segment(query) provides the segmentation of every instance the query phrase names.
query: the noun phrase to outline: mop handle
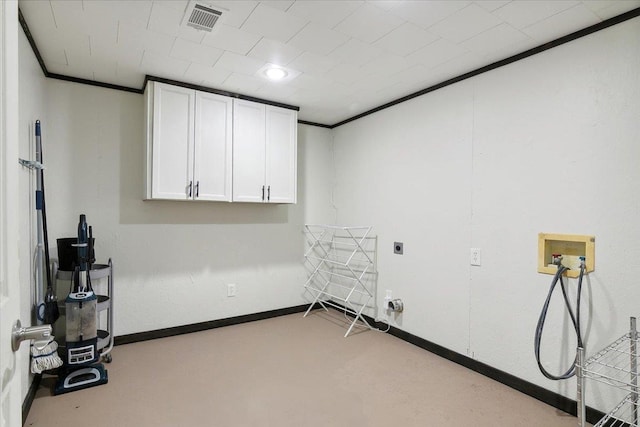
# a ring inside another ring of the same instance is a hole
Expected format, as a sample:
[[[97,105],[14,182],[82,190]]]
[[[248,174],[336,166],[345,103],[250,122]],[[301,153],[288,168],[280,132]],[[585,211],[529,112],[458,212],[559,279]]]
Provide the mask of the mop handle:
[[[40,185],[39,194],[42,215],[42,223],[44,239],[45,264],[47,289],[52,289],[49,248],[47,223],[46,214],[45,189],[44,184],[44,174],[42,169],[38,169]],[[35,126],[36,144],[36,156],[41,165],[43,162],[43,158],[41,136],[41,124],[39,120],[36,120]]]

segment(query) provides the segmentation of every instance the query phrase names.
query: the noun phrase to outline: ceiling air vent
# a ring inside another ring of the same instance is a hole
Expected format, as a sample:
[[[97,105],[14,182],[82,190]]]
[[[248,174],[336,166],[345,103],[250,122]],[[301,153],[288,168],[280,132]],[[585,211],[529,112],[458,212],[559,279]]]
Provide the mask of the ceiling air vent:
[[[198,30],[204,30],[210,32],[222,14],[222,12],[214,9],[207,5],[195,2],[190,2],[186,10],[183,20],[183,24],[194,28]]]

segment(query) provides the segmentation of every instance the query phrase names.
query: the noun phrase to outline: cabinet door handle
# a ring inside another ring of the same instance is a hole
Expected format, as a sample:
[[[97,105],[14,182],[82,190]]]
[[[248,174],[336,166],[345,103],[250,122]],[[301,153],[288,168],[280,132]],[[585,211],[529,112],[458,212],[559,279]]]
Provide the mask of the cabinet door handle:
[[[270,201],[270,185],[268,186],[267,195],[267,201]]]
[[[262,199],[264,202],[265,198],[265,187],[263,184],[262,189]]]
[[[196,188],[195,197],[198,198],[199,196],[199,179],[196,184]]]
[[[193,181],[190,181],[188,189],[188,197],[192,197],[192,191],[193,185]]]

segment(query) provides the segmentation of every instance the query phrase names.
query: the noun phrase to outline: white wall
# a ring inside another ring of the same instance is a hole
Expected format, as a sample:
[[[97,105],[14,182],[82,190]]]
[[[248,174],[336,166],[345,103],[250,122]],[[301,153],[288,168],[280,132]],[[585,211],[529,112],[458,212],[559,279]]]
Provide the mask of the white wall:
[[[640,288],[636,284],[640,269],[640,226],[636,223],[640,209],[640,194],[637,190],[640,128],[640,18],[627,22],[360,119],[334,130],[337,189],[335,200],[339,224],[372,224],[379,235],[379,302],[388,288],[405,301],[405,312],[393,322],[402,329],[554,391],[574,397],[575,381],[556,383],[547,380],[538,372],[533,353],[534,329],[552,277],[537,273],[537,233],[544,232],[596,235],[596,271],[590,275],[584,296],[586,346],[592,352],[626,332],[630,315],[639,315]],[[554,371],[572,361],[575,344],[558,299],[549,314],[543,345],[545,366]],[[482,248],[482,267],[469,266],[469,248]],[[591,387],[589,403],[607,410],[600,391]],[[393,255],[392,242],[403,241],[405,255]]]
[[[55,238],[75,236],[79,213],[85,213],[96,237],[96,255],[100,263],[111,257],[115,265],[114,314],[116,335],[120,335],[206,321],[303,304],[302,291],[305,275],[302,263],[304,244],[302,230],[304,221],[324,219],[328,213],[329,183],[324,176],[330,169],[330,132],[301,126],[299,138],[299,203],[295,205],[276,205],[143,201],[143,96],[129,93],[49,79],[47,87],[48,133],[50,174],[47,187],[50,234]],[[237,296],[231,299],[226,296],[228,283],[237,284]]]

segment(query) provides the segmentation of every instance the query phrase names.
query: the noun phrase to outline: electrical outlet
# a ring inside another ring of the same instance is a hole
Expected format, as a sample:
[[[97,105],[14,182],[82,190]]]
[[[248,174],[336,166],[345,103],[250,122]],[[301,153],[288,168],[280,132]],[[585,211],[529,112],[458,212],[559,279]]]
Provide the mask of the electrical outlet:
[[[474,266],[481,266],[481,249],[479,248],[471,248],[470,251],[470,264]]]
[[[228,284],[227,287],[227,296],[230,297],[235,297],[236,295],[236,285],[234,284]]]

